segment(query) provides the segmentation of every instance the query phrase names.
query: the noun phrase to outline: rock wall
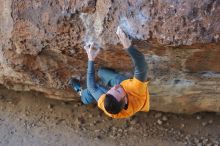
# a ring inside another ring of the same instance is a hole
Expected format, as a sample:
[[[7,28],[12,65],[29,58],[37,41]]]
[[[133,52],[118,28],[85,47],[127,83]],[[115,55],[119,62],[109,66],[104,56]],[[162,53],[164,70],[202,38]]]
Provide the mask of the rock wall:
[[[0,0],[0,69],[0,83],[9,88],[22,91],[37,91],[47,95],[47,97],[65,100],[78,100],[79,98],[67,85],[68,80],[72,76],[80,78],[82,82],[86,80],[87,56],[82,46],[92,41],[96,41],[95,46],[103,49],[96,61],[96,67],[105,66],[114,68],[131,77],[133,66],[131,60],[123,50],[115,33],[118,26],[121,26],[126,33],[134,40],[133,42],[144,54],[149,67],[148,76],[151,99],[151,109],[168,112],[185,113],[191,113],[203,111],[211,111],[220,112],[220,33],[220,0],[196,0],[192,1],[186,0],[121,0],[117,1],[111,0],[32,0],[28,1],[22,0]]]

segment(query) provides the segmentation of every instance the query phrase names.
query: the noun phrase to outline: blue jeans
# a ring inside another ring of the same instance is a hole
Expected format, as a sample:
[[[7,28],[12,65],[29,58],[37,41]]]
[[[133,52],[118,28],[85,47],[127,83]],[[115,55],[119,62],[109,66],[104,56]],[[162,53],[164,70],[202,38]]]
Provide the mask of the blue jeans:
[[[98,75],[99,77],[106,86],[111,87],[115,85],[119,84],[124,80],[128,79],[129,78],[125,76],[120,74],[114,70],[109,68],[105,68],[103,67],[98,70]],[[81,96],[81,100],[84,104],[88,104],[96,102],[96,100],[90,93],[88,89],[84,89],[82,92]],[[100,85],[97,85],[99,89],[103,91],[103,94],[107,92],[108,90],[108,89]]]

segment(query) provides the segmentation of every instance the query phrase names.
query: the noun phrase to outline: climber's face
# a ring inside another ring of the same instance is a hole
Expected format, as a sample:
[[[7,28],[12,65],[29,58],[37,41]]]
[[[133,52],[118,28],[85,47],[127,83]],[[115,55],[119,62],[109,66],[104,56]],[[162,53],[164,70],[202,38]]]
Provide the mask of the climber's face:
[[[107,93],[108,94],[110,94],[114,96],[118,102],[122,101],[123,99],[127,104],[127,100],[126,93],[122,86],[120,85],[116,85],[112,87]]]

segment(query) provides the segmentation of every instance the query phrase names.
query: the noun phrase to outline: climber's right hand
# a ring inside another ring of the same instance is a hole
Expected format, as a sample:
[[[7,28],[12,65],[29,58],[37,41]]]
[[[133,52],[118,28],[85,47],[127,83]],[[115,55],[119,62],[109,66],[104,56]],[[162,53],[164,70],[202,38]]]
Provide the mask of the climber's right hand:
[[[94,61],[98,54],[99,54],[100,50],[101,49],[94,49],[93,46],[94,48],[94,43],[90,43],[90,44],[84,46],[84,48],[86,51],[88,58],[89,61]]]
[[[131,45],[131,40],[129,38],[119,26],[118,26],[116,34],[118,35],[119,39],[121,42],[124,48],[124,49],[128,49]]]

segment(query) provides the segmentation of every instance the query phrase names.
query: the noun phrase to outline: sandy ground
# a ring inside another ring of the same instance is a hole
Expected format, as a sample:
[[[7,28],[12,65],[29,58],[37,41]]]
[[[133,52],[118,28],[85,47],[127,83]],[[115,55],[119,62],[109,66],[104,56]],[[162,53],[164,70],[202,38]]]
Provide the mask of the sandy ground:
[[[112,119],[106,116],[99,110],[95,104],[87,106],[83,105],[79,102],[64,102],[45,98],[41,94],[34,92],[15,92],[0,86],[0,146],[79,146],[100,146],[171,146],[193,145],[200,146],[220,146],[220,114],[214,113],[200,113],[192,115],[181,115],[152,111],[148,113],[139,113],[128,119]]]

